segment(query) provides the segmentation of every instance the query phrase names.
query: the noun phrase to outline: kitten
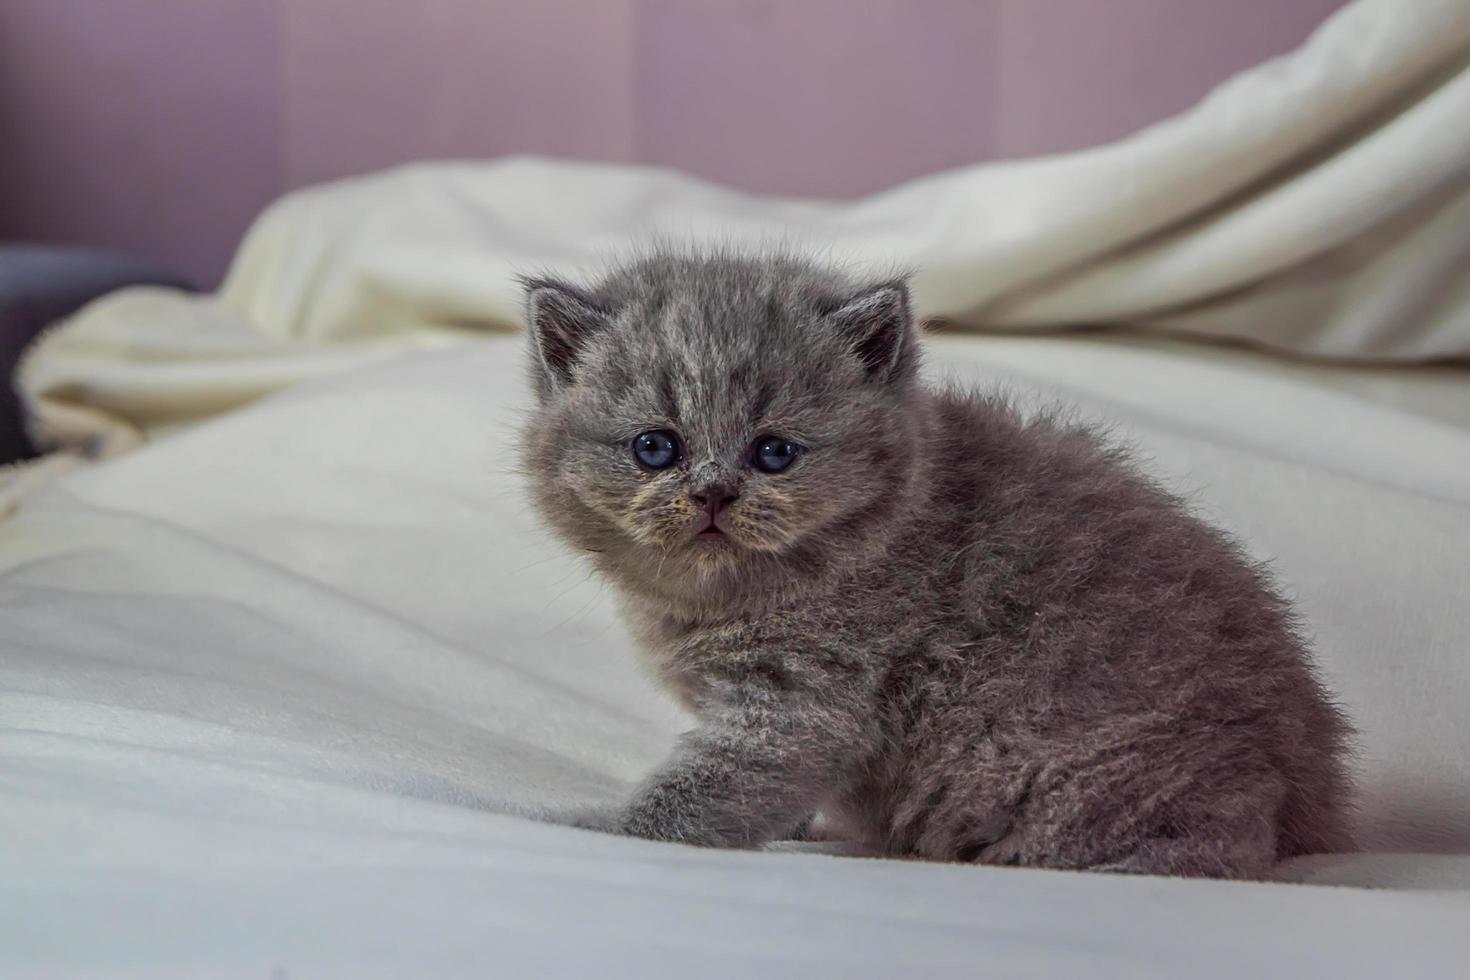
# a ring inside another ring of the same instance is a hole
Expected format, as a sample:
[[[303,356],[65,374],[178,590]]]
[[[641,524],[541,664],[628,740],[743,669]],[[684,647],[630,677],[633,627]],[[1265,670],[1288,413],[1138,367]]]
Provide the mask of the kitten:
[[[918,377],[920,349],[903,280],[862,283],[792,256],[657,254],[632,262],[587,289],[549,278],[525,279],[536,408],[524,434],[524,459],[538,510],[618,588],[632,629],[663,680],[700,720],[606,829],[643,838],[740,848],[787,837],[818,813],[829,832],[885,854],[935,860],[1217,877],[1263,877],[1281,857],[1345,848],[1347,724],[1316,681],[1286,603],[1226,536],[1200,522],[1088,429],[1050,415],[1027,419],[999,400],[926,386]]]

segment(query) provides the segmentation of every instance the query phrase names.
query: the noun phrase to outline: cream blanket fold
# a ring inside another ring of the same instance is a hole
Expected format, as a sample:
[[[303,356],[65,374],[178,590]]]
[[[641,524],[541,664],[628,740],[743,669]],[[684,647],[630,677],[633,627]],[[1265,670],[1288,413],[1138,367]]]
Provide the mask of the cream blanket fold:
[[[784,200],[740,194],[663,170],[527,159],[418,166],[294,193],[268,210],[251,230],[219,295],[199,299],[155,290],[127,290],[98,302],[39,341],[19,379],[38,433],[52,443],[107,452],[132,446],[134,435],[202,418],[306,378],[519,325],[516,272],[597,267],[611,254],[659,235],[693,241],[779,241],[821,248],[858,263],[913,266],[919,312],[965,329],[1036,331],[1083,325],[1128,325],[1193,336],[1233,339],[1313,357],[1399,362],[1470,356],[1470,2],[1461,0],[1359,0],[1327,21],[1299,51],[1230,79],[1191,111],[1110,146],[1058,158],[976,166],[923,179],[851,204]]]

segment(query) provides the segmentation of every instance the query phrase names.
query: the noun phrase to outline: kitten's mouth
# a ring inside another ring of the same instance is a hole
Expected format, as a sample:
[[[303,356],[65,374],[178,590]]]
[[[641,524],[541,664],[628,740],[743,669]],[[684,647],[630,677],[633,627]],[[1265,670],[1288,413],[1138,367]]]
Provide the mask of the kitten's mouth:
[[[707,542],[727,542],[728,538],[724,531],[709,516],[704,516],[700,526],[695,530],[694,537],[696,541]]]

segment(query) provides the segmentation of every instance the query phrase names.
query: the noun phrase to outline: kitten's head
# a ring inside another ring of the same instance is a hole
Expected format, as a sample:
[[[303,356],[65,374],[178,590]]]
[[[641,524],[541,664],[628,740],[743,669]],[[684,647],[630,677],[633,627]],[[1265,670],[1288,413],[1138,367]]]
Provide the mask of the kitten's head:
[[[563,537],[586,552],[626,590],[694,613],[714,613],[843,565],[870,549],[908,490],[917,448],[917,345],[906,286],[901,279],[861,284],[807,262],[789,258],[662,254],[636,261],[585,289],[549,277],[525,280],[533,380],[539,403],[524,434],[523,453],[536,504]]]

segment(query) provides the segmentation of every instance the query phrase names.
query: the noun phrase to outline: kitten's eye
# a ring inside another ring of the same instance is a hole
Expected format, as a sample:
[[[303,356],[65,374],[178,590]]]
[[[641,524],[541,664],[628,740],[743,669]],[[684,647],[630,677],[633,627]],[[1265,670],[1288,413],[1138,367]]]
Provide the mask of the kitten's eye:
[[[801,452],[801,447],[796,444],[777,436],[764,436],[756,440],[752,448],[752,461],[757,468],[769,473],[777,473],[787,468]]]
[[[638,464],[646,470],[654,471],[666,469],[678,461],[680,455],[678,442],[675,434],[666,430],[654,430],[637,435],[632,442],[632,453]]]

